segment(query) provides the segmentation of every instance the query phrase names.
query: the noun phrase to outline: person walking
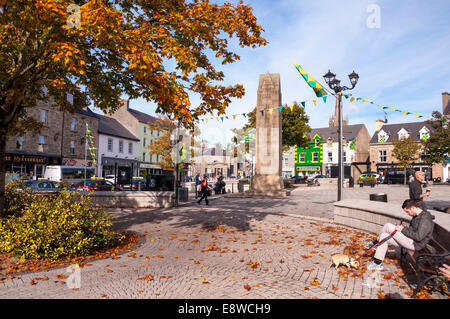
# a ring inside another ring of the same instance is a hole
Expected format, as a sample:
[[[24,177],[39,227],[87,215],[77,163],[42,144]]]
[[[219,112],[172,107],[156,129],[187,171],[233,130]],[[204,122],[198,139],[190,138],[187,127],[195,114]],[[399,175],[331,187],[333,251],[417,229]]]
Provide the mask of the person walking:
[[[201,192],[200,185],[201,185],[200,174],[197,173],[195,177],[195,198],[198,198],[199,196],[200,190]]]
[[[372,263],[368,265],[367,269],[373,269],[382,270],[383,268],[382,262],[389,246],[401,247],[405,248],[409,255],[413,255],[414,251],[418,251],[424,248],[431,238],[434,227],[433,217],[427,210],[423,210],[413,199],[406,199],[402,205],[402,208],[406,214],[412,217],[409,227],[406,227],[402,225],[394,225],[390,223],[386,223],[381,230],[377,241],[369,243],[364,246],[368,249],[389,236],[395,231],[392,237],[375,248],[376,251]]]
[[[207,206],[208,204],[209,206],[208,202],[208,195],[209,187],[207,179],[207,175],[204,175],[204,176],[201,183],[201,190],[202,196],[198,202],[197,200],[197,202],[199,205],[204,198]]]
[[[415,179],[410,183],[409,188],[409,195],[410,199],[414,200],[417,204],[419,204],[422,209],[425,210],[427,209],[426,203],[423,200],[424,197],[426,197],[430,196],[430,192],[423,193],[422,188],[423,181],[425,180],[425,176],[424,172],[420,171],[416,171],[415,174]]]

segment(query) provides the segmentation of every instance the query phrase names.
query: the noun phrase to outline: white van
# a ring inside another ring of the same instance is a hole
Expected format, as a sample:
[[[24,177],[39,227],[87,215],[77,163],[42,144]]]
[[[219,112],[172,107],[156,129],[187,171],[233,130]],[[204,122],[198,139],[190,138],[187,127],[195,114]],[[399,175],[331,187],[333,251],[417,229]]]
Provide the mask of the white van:
[[[63,182],[76,183],[84,180],[85,176],[85,169],[86,171],[86,178],[89,179],[94,176],[94,172],[92,168],[86,168],[83,166],[68,166],[50,165],[52,166],[47,166],[44,174],[44,178],[53,181],[59,182]]]

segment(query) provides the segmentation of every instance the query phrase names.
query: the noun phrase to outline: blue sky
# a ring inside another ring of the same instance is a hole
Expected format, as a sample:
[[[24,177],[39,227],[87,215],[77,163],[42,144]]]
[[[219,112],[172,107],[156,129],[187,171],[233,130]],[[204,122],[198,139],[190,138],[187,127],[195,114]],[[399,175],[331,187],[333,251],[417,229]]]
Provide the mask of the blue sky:
[[[324,85],[323,75],[330,69],[346,86],[350,84],[347,75],[354,70],[360,77],[358,84],[350,93],[384,105],[391,105],[402,110],[428,115],[434,110],[442,110],[442,92],[450,92],[450,21],[447,16],[450,11],[450,1],[446,0],[400,0],[396,1],[366,0],[318,0],[310,1],[288,0],[274,1],[246,0],[252,7],[260,25],[265,29],[264,37],[270,42],[267,46],[254,49],[247,48],[243,49],[231,41],[233,49],[242,57],[235,64],[223,66],[217,63],[217,68],[223,70],[226,78],[225,84],[243,83],[246,93],[242,99],[234,99],[226,114],[247,113],[255,107],[259,75],[265,73],[281,73],[282,104],[289,104],[295,101],[311,100],[315,96],[290,61],[298,63],[317,80]],[[348,114],[350,124],[364,123],[372,135],[375,130],[375,120],[385,117],[381,109],[367,103],[351,103],[344,99],[344,116]],[[200,123],[203,136],[213,143],[218,142],[224,144],[231,139],[230,128],[241,128],[245,123],[244,117],[239,117],[234,121],[229,119],[223,122],[209,121],[208,125]],[[310,118],[310,127],[328,127],[328,120],[334,109],[334,98],[330,96],[327,103],[319,102],[316,107],[311,103],[307,104],[306,111]],[[138,98],[129,102],[131,107],[154,115],[155,105]],[[387,110],[389,123],[413,122],[421,119]],[[373,4],[379,7],[379,28],[370,28],[368,24],[377,12],[369,10]],[[193,95],[192,104],[198,103],[198,99]]]

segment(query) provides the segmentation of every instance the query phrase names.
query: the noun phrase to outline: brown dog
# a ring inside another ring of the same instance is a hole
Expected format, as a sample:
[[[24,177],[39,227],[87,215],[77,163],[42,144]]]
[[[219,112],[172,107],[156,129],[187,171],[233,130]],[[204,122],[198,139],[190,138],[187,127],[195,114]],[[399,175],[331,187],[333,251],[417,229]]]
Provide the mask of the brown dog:
[[[358,269],[359,265],[359,262],[354,258],[346,254],[333,254],[331,258],[332,263],[330,267],[334,265],[335,269],[339,267],[340,265],[344,265],[348,268],[352,267],[353,268]]]

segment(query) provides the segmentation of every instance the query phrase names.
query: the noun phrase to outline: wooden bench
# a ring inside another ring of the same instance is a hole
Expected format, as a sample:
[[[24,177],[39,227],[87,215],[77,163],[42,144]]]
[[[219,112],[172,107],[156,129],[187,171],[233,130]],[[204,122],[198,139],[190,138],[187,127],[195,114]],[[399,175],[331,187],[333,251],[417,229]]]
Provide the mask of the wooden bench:
[[[440,273],[439,269],[444,264],[450,265],[450,232],[439,225],[435,224],[433,229],[432,238],[425,248],[419,251],[414,252],[412,256],[408,254],[404,248],[401,248],[401,263],[403,263],[408,255],[411,259],[412,263],[411,265],[415,270],[417,281],[417,285],[413,293],[412,298],[415,298],[418,292],[428,284],[434,291],[441,286],[448,280]],[[448,291],[444,292],[449,295]]]

